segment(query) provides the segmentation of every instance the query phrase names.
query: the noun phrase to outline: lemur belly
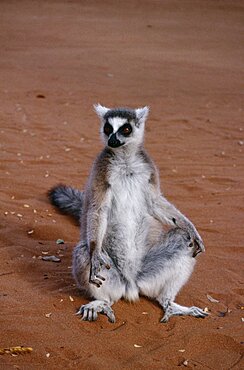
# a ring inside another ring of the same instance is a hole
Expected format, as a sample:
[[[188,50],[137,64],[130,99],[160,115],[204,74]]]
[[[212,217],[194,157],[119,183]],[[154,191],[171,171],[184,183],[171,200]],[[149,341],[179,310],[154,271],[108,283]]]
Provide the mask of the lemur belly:
[[[129,281],[133,281],[137,274],[140,268],[142,259],[149,247],[148,241],[151,228],[155,224],[155,220],[150,216],[147,209],[146,198],[149,175],[143,166],[137,167],[136,170],[125,168],[125,172],[120,165],[120,171],[119,176],[113,176],[110,181],[112,196],[112,203],[108,221],[107,234],[105,240],[107,252],[111,251],[116,264],[123,276]]]

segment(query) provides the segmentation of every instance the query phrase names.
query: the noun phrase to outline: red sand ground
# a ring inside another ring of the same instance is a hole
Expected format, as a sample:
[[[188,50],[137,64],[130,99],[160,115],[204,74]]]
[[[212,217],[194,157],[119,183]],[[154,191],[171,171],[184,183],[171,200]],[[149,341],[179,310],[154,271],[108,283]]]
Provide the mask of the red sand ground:
[[[0,2],[0,31],[1,167],[0,292],[1,306],[0,347],[23,345],[34,347],[32,353],[15,357],[8,354],[0,356],[1,369],[177,369],[186,365],[188,369],[243,369],[243,287],[244,135],[243,111],[244,1],[67,1],[12,1]],[[86,302],[75,286],[70,270],[72,249],[79,237],[79,230],[70,219],[57,213],[48,203],[45,193],[53,185],[62,182],[83,188],[93,159],[101,147],[99,136],[99,123],[91,106],[96,101],[108,106],[151,106],[151,112],[147,127],[146,148],[159,166],[164,194],[196,224],[205,242],[206,254],[200,256],[191,279],[178,296],[178,303],[210,308],[211,316],[203,320],[187,317],[172,318],[167,325],[158,323],[163,314],[159,306],[145,299],[133,304],[121,301],[114,305],[117,322],[111,325],[103,315],[94,323],[82,322],[74,314],[80,305]],[[60,254],[62,260],[59,265],[37,259],[45,251],[51,254]],[[213,296],[220,303],[210,303],[206,294]],[[65,245],[56,246],[57,238],[65,239]]]

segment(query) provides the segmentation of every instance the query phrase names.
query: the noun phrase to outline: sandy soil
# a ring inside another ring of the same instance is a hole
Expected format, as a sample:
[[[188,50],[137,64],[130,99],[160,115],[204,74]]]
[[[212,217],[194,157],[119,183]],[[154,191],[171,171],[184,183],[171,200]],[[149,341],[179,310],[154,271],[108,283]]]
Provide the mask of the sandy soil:
[[[0,369],[145,369],[239,369],[243,368],[243,312],[244,164],[243,82],[244,78],[244,1],[148,1],[63,1],[12,1],[0,2],[0,105],[1,162],[0,293],[1,308],[0,329],[0,348],[23,345],[32,347],[34,352],[14,357],[9,354],[0,356]],[[87,302],[75,286],[70,270],[72,250],[79,237],[79,230],[72,220],[56,212],[48,203],[45,193],[52,186],[60,182],[83,188],[91,163],[101,147],[98,131],[99,124],[91,105],[96,102],[109,106],[151,106],[151,111],[146,134],[146,147],[160,169],[162,188],[166,196],[197,225],[206,245],[206,254],[199,256],[197,267],[189,282],[180,293],[177,300],[181,304],[207,307],[212,315],[205,320],[190,318],[174,318],[166,325],[158,323],[163,314],[159,306],[145,299],[133,304],[121,301],[114,305],[117,322],[111,325],[103,315],[96,323],[83,322],[74,314],[81,304]],[[44,252],[61,256],[61,263],[45,262],[39,258]],[[219,303],[209,302],[207,294],[217,299]],[[62,245],[55,244],[58,237],[66,242]]]

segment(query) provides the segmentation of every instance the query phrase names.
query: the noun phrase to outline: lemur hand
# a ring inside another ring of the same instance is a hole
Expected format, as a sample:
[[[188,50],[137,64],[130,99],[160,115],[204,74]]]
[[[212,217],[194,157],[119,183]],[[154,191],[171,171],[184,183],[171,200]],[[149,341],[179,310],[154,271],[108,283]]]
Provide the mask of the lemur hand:
[[[193,257],[197,257],[195,256],[200,253],[205,251],[205,249],[203,241],[197,230],[193,224],[187,219],[186,219],[182,222],[177,221],[174,217],[173,219],[173,223],[177,226],[181,228],[186,230],[189,234],[190,242],[189,241],[189,246],[194,248],[193,251]]]
[[[195,256],[200,253],[205,251],[205,249],[202,239],[200,238],[202,237],[193,239],[193,257],[197,257]]]
[[[103,266],[108,269],[110,268],[110,266],[106,260],[104,256],[102,256],[102,254],[94,251],[92,255],[91,260],[90,275],[89,282],[97,286],[98,287],[100,287],[105,279],[100,273],[101,267]]]
[[[202,238],[201,237],[196,229],[193,224],[191,224],[191,223],[187,225],[187,230],[189,233],[191,240],[191,245],[190,245],[193,249],[193,257],[197,257],[195,256],[200,253],[205,251],[205,249]]]

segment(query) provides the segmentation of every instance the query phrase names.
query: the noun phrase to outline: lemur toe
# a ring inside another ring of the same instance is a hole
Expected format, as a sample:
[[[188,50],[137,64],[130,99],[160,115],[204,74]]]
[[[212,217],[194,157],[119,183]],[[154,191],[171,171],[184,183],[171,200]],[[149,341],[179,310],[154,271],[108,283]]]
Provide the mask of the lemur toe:
[[[97,319],[97,312],[95,312],[93,308],[89,309],[84,309],[84,312],[82,318],[83,321],[96,321]]]
[[[190,309],[191,311],[191,315],[198,318],[204,318],[208,316],[209,315],[208,312],[206,312],[198,307],[194,306],[193,305]]]
[[[168,315],[164,315],[160,321],[160,323],[167,323],[169,320],[169,316]]]
[[[100,288],[103,282],[104,280],[105,282],[105,278],[104,278],[100,275],[93,275],[95,276],[91,276],[89,280],[89,283],[96,285],[99,289]]]
[[[107,315],[109,322],[114,323],[116,322],[115,316],[113,312],[111,313],[107,313]]]

